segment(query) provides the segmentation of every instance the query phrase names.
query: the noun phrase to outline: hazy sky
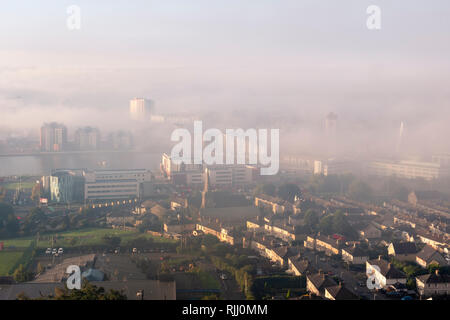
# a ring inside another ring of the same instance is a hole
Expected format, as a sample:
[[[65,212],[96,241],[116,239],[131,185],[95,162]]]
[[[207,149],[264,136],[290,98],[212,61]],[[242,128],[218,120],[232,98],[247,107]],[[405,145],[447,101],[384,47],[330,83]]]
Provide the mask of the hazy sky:
[[[127,111],[129,98],[143,96],[154,99],[159,112],[175,112],[196,113],[209,120],[219,118],[224,125],[271,126],[286,126],[285,136],[291,138],[298,134],[305,138],[297,145],[310,147],[316,143],[314,138],[324,116],[331,111],[338,114],[341,133],[353,142],[366,147],[369,140],[375,146],[391,143],[396,129],[403,120],[412,145],[446,151],[450,151],[448,121],[450,117],[450,2],[446,0],[421,1],[411,0],[309,0],[166,0],[100,1],[18,0],[2,2],[0,13],[0,126],[11,129],[36,128],[44,121],[58,120],[73,126],[82,125],[100,125],[110,128],[123,125],[122,113]],[[366,8],[373,3],[381,8],[382,30],[371,31],[366,28]],[[66,26],[68,5],[78,5],[81,9],[81,30],[69,30]]]

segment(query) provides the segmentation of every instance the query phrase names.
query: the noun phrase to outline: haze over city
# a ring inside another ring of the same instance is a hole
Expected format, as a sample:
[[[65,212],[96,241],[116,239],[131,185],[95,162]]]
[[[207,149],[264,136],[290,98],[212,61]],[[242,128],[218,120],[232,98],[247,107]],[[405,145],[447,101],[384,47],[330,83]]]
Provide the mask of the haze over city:
[[[9,3],[3,7],[1,23],[2,40],[0,56],[1,80],[0,98],[2,135],[27,133],[38,138],[38,127],[45,121],[63,122],[70,127],[89,125],[105,130],[125,129],[131,124],[123,120],[128,111],[128,101],[135,96],[151,97],[158,112],[191,115],[203,120],[211,127],[280,127],[283,148],[291,153],[322,151],[320,147],[325,115],[331,112],[338,114],[339,140],[343,153],[353,150],[389,154],[395,150],[395,143],[389,143],[397,138],[401,121],[406,125],[402,151],[413,156],[449,150],[447,120],[449,116],[449,21],[450,5],[444,1],[436,1],[431,5],[418,1],[383,1],[382,29],[373,33],[365,27],[367,1],[347,1],[343,4],[332,1],[277,1],[198,1],[188,4],[182,2],[136,1],[131,8],[124,0],[105,3],[81,2],[81,30],[67,30],[66,23],[68,1],[49,1],[44,4],[25,1],[19,3]],[[18,19],[13,14],[19,12],[22,18]]]
[[[139,300],[128,309],[124,303],[93,304],[105,319],[104,306],[117,317],[129,317],[132,312],[152,315],[159,310],[166,319],[229,318],[288,319],[291,314],[327,317],[324,311],[348,319],[367,315],[353,308],[371,300],[364,312],[376,311],[378,316],[399,318],[378,301],[388,301],[404,320],[415,319],[418,305],[428,318],[438,313],[442,304],[402,303],[406,300],[450,300],[450,2],[446,0],[132,0],[23,0],[1,2],[0,11],[0,300],[115,300]],[[93,311],[56,303],[50,309],[65,308],[59,315],[81,313],[80,319]],[[4,305],[17,317],[25,308],[37,314],[44,304],[36,303],[30,308]],[[353,300],[352,308],[338,303],[322,308],[320,300]],[[162,303],[145,304],[145,300],[169,300]]]

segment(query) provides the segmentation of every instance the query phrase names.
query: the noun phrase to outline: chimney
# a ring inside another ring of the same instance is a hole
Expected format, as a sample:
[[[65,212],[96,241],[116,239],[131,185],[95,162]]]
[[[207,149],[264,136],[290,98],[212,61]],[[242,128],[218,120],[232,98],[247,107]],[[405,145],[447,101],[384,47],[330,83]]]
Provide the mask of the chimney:
[[[382,259],[382,255],[379,255],[378,258],[378,260],[381,260]]]
[[[354,243],[353,248],[356,248],[356,243]]]

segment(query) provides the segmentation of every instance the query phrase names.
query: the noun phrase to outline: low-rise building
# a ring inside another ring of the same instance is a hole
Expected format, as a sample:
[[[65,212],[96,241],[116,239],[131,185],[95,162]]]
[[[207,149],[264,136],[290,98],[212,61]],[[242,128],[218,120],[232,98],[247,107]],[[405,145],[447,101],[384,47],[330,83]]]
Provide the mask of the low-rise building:
[[[371,224],[370,223],[367,227],[362,230],[359,231],[360,236],[364,239],[368,239],[368,240],[372,239],[376,239],[381,238],[382,232],[381,234],[381,230],[380,230],[373,225]]]
[[[380,258],[376,259],[366,261],[366,273],[368,277],[373,277],[376,283],[378,283],[382,288],[389,285],[393,285],[397,283],[406,284],[407,278],[406,274],[395,268],[392,264],[387,261]]]
[[[342,250],[342,259],[347,262],[353,264],[365,264],[368,259],[369,261],[369,257],[367,253],[362,249],[360,248],[355,245],[350,247],[344,248]]]
[[[428,245],[425,245],[425,246],[421,251],[417,253],[416,258],[416,263],[425,268],[432,264],[436,264],[442,266],[448,265],[447,264],[447,262],[445,258],[436,250],[432,247]]]
[[[298,255],[287,258],[289,259],[288,260],[288,270],[293,274],[297,276],[300,276],[308,274],[312,274],[317,272],[315,269],[307,259],[303,259]]]
[[[333,255],[339,255],[341,252],[341,243],[340,241],[329,236],[318,235],[316,238],[316,250],[321,252],[325,252],[325,254],[330,256]]]
[[[306,276],[307,284],[307,291],[317,296],[321,296],[324,297],[325,295],[325,288],[330,287],[336,286],[337,284],[335,281],[320,271],[319,273],[314,274],[310,274]]]
[[[221,242],[225,242],[231,245],[234,245],[238,243],[237,239],[233,236],[233,232],[231,228],[227,228],[220,225],[220,224],[211,223],[207,223],[201,222],[203,223],[199,223],[195,226],[197,231],[201,231],[205,234],[209,234],[214,236],[218,238]]]
[[[450,295],[450,275],[440,274],[437,269],[436,272],[432,274],[428,274],[416,277],[416,283],[418,292],[421,296],[426,297],[444,295]]]
[[[325,298],[331,300],[359,300],[359,296],[354,293],[346,287],[341,284],[337,285],[339,286],[326,287],[325,290]]]
[[[388,248],[388,254],[396,259],[400,261],[414,261],[416,260],[417,248],[414,242],[400,242],[396,243],[391,243]]]

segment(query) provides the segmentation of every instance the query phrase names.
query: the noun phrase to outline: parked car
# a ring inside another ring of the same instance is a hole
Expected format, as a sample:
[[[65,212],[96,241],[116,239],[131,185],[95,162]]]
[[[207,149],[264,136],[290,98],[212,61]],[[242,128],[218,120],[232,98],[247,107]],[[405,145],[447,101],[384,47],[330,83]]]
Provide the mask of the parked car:
[[[51,254],[52,253],[52,249],[51,248],[47,248],[45,252],[45,254]]]
[[[53,255],[57,254],[57,249],[52,249],[52,253]]]
[[[58,254],[63,254],[64,251],[63,248],[59,248],[58,250]]]

